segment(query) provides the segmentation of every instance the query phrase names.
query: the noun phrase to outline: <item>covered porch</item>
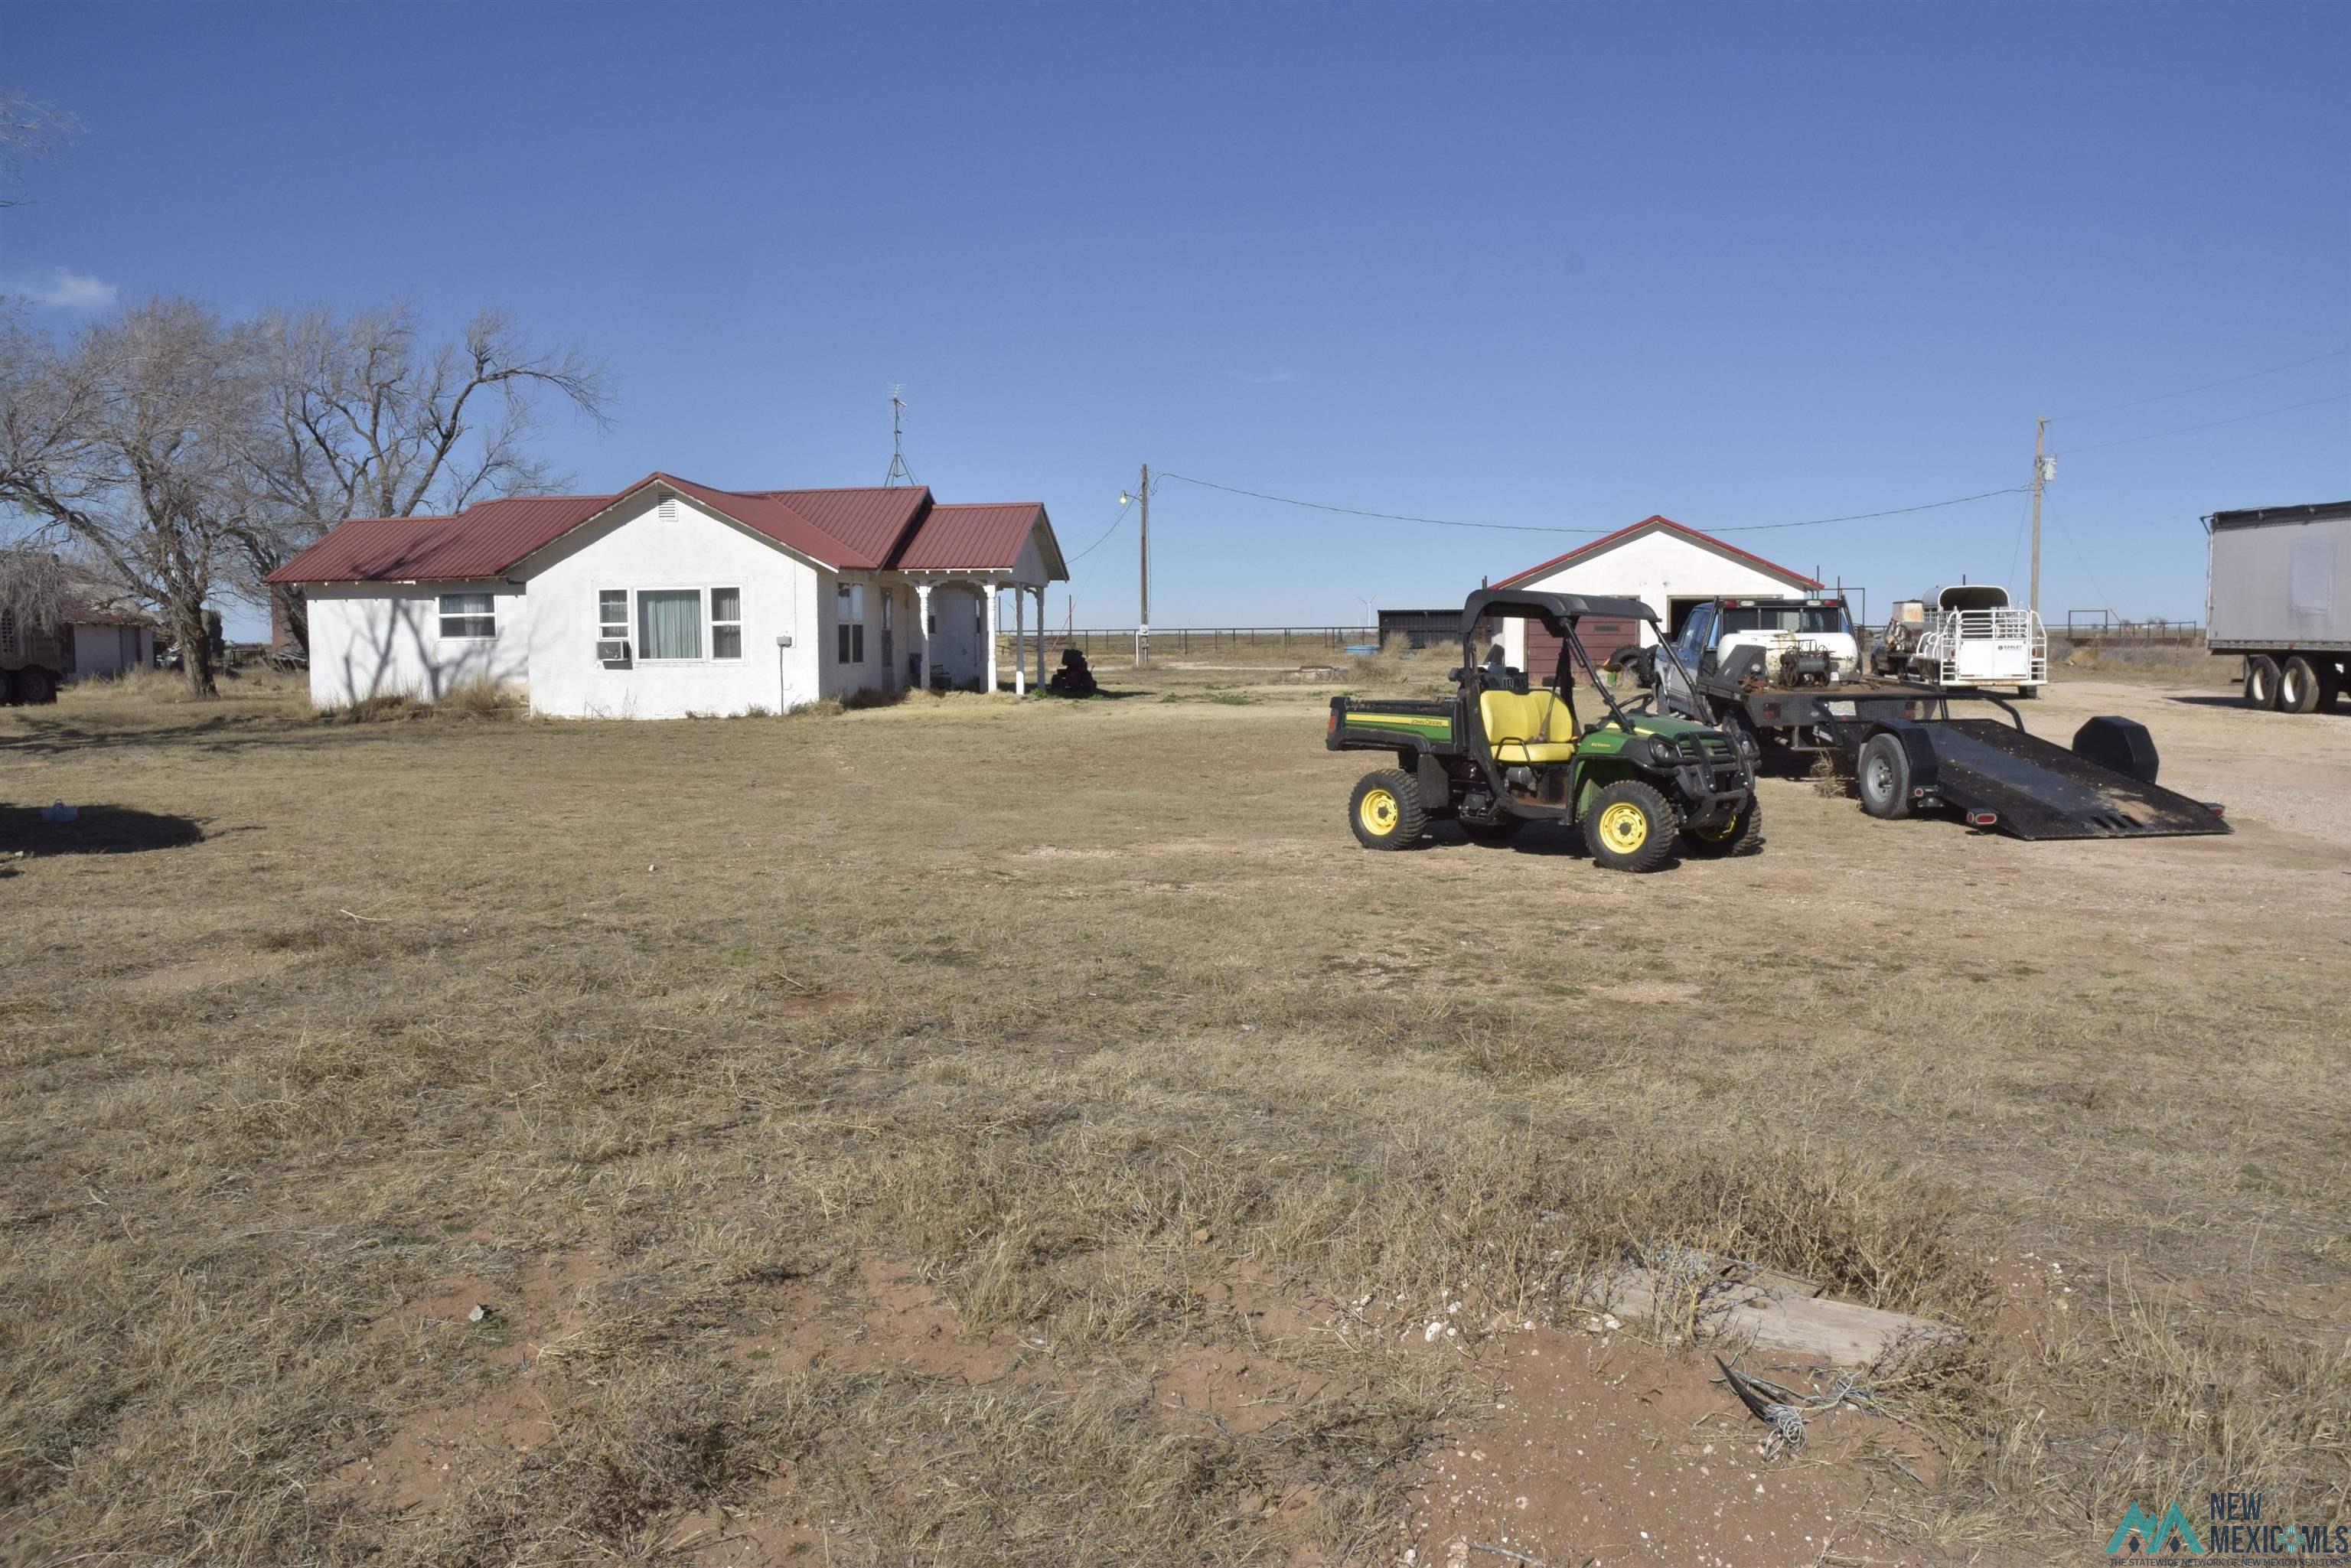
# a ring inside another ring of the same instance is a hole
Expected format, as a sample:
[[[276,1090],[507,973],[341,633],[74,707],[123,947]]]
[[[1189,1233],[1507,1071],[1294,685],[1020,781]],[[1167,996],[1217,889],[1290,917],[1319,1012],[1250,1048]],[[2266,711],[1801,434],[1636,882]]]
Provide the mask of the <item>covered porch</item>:
[[[917,684],[925,689],[997,691],[1008,679],[1015,695],[1025,695],[1031,684],[1042,686],[1046,682],[1044,624],[1045,580],[1028,580],[1012,570],[984,571],[946,570],[904,571],[917,598],[915,650],[921,662]],[[1008,671],[1000,647],[1008,630],[1011,634],[1012,653]],[[1008,591],[1012,604],[1008,622],[1002,604]]]

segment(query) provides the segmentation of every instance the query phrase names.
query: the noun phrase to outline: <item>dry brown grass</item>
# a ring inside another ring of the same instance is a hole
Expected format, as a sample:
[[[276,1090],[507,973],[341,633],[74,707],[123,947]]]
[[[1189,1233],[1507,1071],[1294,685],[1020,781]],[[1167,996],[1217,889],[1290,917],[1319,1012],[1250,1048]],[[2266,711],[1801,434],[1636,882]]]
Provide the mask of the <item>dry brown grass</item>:
[[[2093,676],[2104,679],[2138,679],[2183,683],[2217,688],[2232,688],[2241,677],[2241,663],[2236,659],[2212,656],[2201,644],[2120,645],[2088,642],[2070,644],[2053,638],[2050,661],[2053,675],[2058,681]]]
[[[1469,1364],[1321,1327],[1315,1304],[1467,1291],[1485,1309],[1548,1316],[1596,1263],[1662,1242],[1713,1248],[1979,1331],[1978,1350],[1908,1406],[1951,1449],[1942,1484],[1889,1494],[1920,1542],[2014,1543],[2029,1521],[2103,1519],[2130,1490],[2265,1484],[2307,1518],[2346,1509],[2341,1304],[2351,1189],[2341,1158],[2340,989],[2276,983],[2276,931],[2340,944],[2342,853],[2260,839],[2052,851],[1851,819],[1851,805],[1779,787],[1767,855],[1612,879],[1550,841],[1368,857],[1346,838],[1337,805],[1361,761],[1320,750],[1320,687],[1259,685],[1247,705],[1159,704],[1165,674],[1136,700],[1031,704],[969,696],[778,723],[324,725],[288,702],[205,710],[84,700],[0,716],[0,772],[16,801],[66,798],[198,822],[203,842],[132,854],[46,855],[27,821],[5,956],[23,984],[0,1001],[0,1537],[13,1559],[525,1563],[655,1558],[697,1519],[768,1507],[821,1524],[835,1563],[1348,1561],[1390,1516],[1399,1466],[1479,1385]],[[859,1316],[861,1267],[891,1259],[1012,1368],[987,1381],[860,1361],[847,1337],[805,1365],[752,1359],[762,1336]],[[331,1479],[429,1409],[523,1392],[548,1401],[545,1440],[473,1454],[428,1505],[391,1516]],[[383,1332],[443,1281],[508,1281],[559,1260],[592,1260],[600,1281],[508,1345],[495,1328]],[[1285,1373],[1259,1424],[1172,1412],[1154,1380],[1197,1352],[1245,1354]],[[2092,1269],[2079,1315],[2010,1325],[1986,1257],[2032,1249]],[[1960,918],[1872,945],[1890,890],[1991,883]],[[1299,1319],[1280,1333],[1231,1305],[1239,1289]],[[2020,909],[2066,942],[2011,941]]]

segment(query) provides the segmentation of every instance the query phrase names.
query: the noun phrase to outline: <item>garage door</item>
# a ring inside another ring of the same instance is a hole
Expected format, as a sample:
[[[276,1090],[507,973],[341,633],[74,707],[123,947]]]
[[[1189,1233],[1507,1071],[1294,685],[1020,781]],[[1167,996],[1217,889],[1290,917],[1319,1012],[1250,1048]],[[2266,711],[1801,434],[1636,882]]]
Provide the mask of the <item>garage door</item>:
[[[1619,648],[1640,643],[1638,623],[1631,619],[1606,619],[1589,617],[1579,623],[1578,635],[1585,652],[1596,664],[1603,664]],[[1549,632],[1540,621],[1529,620],[1525,623],[1526,668],[1531,685],[1548,685],[1555,678],[1562,640]]]

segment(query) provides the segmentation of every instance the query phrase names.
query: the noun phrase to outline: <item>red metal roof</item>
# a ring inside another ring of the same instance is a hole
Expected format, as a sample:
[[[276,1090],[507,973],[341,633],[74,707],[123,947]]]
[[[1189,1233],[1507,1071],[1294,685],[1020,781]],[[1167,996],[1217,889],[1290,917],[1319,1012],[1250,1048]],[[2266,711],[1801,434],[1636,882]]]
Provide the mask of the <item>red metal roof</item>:
[[[1008,568],[1044,509],[1036,503],[939,507],[925,486],[747,491],[723,491],[657,471],[615,495],[506,499],[475,504],[455,517],[348,519],[269,575],[272,582],[446,580],[497,578],[579,526],[649,486],[666,487],[831,568],[869,569],[900,565],[911,550],[931,570]],[[946,513],[941,530],[934,532],[928,519]]]
[[[934,505],[890,564],[905,570],[1001,570],[1012,566],[1038,523],[1045,519],[1044,507],[1038,502]],[[1045,563],[1049,570],[1061,564],[1050,549]]]
[[[1653,515],[1552,559],[1495,581],[1491,586],[1498,588],[1516,586],[1613,546],[1645,529],[1658,528],[1670,530],[1698,543],[1720,551],[1757,568],[1788,579],[1799,586],[1818,591],[1823,585],[1817,580],[1755,555],[1661,515]]]
[[[269,574],[271,582],[351,580],[439,580],[491,578],[601,509],[611,500],[605,497],[508,498],[476,504],[459,516],[350,519]]]
[[[764,492],[765,498],[782,504],[849,548],[857,559],[835,563],[872,567],[883,565],[917,519],[932,506],[933,497],[926,486],[903,486]]]

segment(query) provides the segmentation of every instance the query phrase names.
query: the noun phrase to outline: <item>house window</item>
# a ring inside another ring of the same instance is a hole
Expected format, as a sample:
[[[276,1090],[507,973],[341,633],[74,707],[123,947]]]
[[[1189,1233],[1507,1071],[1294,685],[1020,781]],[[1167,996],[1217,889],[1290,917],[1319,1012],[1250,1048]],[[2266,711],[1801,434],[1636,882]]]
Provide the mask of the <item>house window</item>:
[[[842,583],[838,586],[836,599],[837,621],[837,662],[843,664],[864,663],[864,589],[862,584]]]
[[[487,592],[444,593],[438,597],[439,635],[442,639],[490,639],[496,636],[494,596]]]
[[[677,590],[637,591],[637,602],[640,657],[646,660],[691,660],[702,658],[702,591],[695,589]]]
[[[625,641],[628,636],[628,593],[626,590],[606,590],[599,591],[599,640],[614,642]]]
[[[716,659],[738,659],[742,656],[741,591],[738,588],[712,588],[710,591],[710,607],[712,657]]]

